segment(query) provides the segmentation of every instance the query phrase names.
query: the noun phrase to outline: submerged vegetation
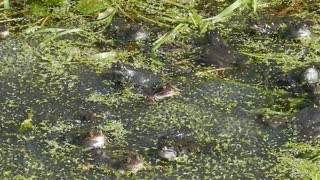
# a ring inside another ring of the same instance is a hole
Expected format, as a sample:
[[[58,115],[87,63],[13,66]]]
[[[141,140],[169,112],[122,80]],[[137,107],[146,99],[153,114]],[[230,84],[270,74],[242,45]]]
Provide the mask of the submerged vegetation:
[[[14,1],[4,0],[0,3],[0,105],[2,109],[0,116],[0,159],[0,177],[13,179],[36,178],[81,178],[111,178],[127,176],[139,179],[169,178],[258,179],[320,179],[320,120],[319,99],[320,41],[319,2],[302,0],[274,0],[270,1],[256,0],[221,0],[217,1],[197,0],[39,0]],[[90,140],[89,148],[84,148],[81,138]],[[83,132],[89,130],[100,132],[98,138],[91,133]],[[176,129],[188,129],[187,136]]]

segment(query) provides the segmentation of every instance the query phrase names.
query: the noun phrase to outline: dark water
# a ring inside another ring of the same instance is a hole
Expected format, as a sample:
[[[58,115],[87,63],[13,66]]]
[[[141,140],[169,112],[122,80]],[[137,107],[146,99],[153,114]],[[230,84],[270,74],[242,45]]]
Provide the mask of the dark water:
[[[174,85],[179,89],[179,95],[156,103],[151,103],[142,98],[131,98],[116,106],[97,101],[93,102],[88,100],[94,94],[125,96],[111,86],[104,83],[105,79],[101,74],[97,74],[84,65],[78,65],[64,68],[64,74],[54,74],[38,63],[39,59],[31,54],[19,51],[12,54],[3,54],[2,72],[8,71],[0,76],[1,88],[1,141],[1,169],[4,177],[18,176],[33,177],[88,177],[114,177],[114,173],[107,175],[103,167],[99,166],[86,169],[89,164],[86,160],[86,152],[82,152],[80,147],[68,143],[64,137],[68,132],[89,125],[98,126],[111,129],[117,127],[119,142],[142,154],[148,168],[134,175],[141,178],[161,177],[172,178],[187,178],[191,176],[195,178],[213,177],[218,178],[242,178],[247,177],[264,178],[274,164],[274,158],[270,153],[287,139],[280,130],[273,130],[256,123],[256,110],[274,101],[272,96],[259,89],[245,85],[214,79],[201,78],[191,75],[176,80]],[[193,129],[196,138],[200,142],[212,144],[211,148],[195,154],[179,162],[164,162],[159,160],[156,151],[157,134],[173,128],[186,126]],[[91,112],[100,117],[94,121],[86,122],[81,119],[81,115],[86,112]],[[33,127],[19,132],[20,124],[28,118],[32,119]],[[15,41],[9,39],[2,43],[2,49],[11,44],[20,45]],[[25,61],[24,57],[29,57],[29,61]],[[4,48],[1,52],[8,51]]]

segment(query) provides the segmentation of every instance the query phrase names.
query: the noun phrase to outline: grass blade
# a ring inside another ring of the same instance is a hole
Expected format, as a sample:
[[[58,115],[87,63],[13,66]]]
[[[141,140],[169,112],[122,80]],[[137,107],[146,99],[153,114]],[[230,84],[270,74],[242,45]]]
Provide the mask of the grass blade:
[[[51,37],[46,39],[46,40],[41,43],[41,44],[45,44],[57,38],[66,34],[75,33],[77,33],[83,31],[82,29],[78,28],[74,29],[72,29],[64,31],[55,35]]]
[[[242,7],[246,5],[248,5],[253,8],[254,11],[256,11],[257,4],[257,0],[236,0],[235,2],[223,10],[222,12],[215,16],[210,18],[204,19],[206,21],[213,21],[213,23],[220,21],[226,17],[230,15],[238,8]]]
[[[181,30],[185,29],[187,26],[187,24],[181,23],[173,29],[169,32],[168,32],[161,37],[156,41],[153,44],[153,46],[151,50],[151,58],[156,59],[156,51],[163,43],[167,42],[170,38],[176,34]]]

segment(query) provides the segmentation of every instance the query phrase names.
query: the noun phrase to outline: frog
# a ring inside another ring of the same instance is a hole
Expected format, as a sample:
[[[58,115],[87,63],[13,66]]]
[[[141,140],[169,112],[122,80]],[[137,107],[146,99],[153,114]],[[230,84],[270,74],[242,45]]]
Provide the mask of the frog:
[[[270,35],[276,38],[280,38],[290,40],[294,40],[306,38],[312,36],[311,26],[314,23],[308,20],[304,20],[304,21],[299,18],[292,16],[286,15],[288,16],[277,16],[270,14],[264,13],[257,16],[256,16],[252,18],[248,18],[247,23],[247,27],[246,31],[250,34]]]
[[[285,17],[284,19],[284,23],[283,27],[280,32],[280,37],[284,39],[291,40],[299,42],[298,40],[305,39],[310,37],[314,35],[313,34],[311,28],[313,24],[313,22],[308,20],[302,21],[301,19],[293,17]]]
[[[264,124],[266,126],[270,127],[274,129],[284,128],[287,127],[290,121],[290,117],[286,115],[267,115],[267,116],[262,114],[258,114],[257,117],[256,122]]]
[[[162,99],[170,97],[177,94],[177,89],[173,86],[169,84],[164,85],[159,76],[156,75],[151,72],[141,68],[134,68],[133,66],[123,63],[119,61],[119,62],[113,64],[111,69],[111,73],[109,70],[109,76],[111,81],[121,86],[126,85],[133,86],[136,91],[146,96],[149,100],[154,101],[162,100]]]
[[[185,128],[176,128],[167,132],[162,133],[158,135],[157,151],[160,158],[164,160],[176,160],[183,156],[187,156],[198,151],[198,146],[199,148],[197,141],[192,136],[192,134],[191,129],[187,128],[183,127]]]
[[[296,139],[299,141],[308,142],[314,142],[320,140],[320,107],[308,106],[306,107],[305,107],[299,112],[292,114],[272,114],[268,116],[264,117],[260,114],[258,118],[257,122],[260,122],[267,126],[268,126],[274,129],[281,129],[291,127],[295,127],[293,128],[297,133],[298,135]]]
[[[135,22],[127,20],[124,18],[119,17],[115,17],[110,24],[111,29],[114,29],[115,31],[115,36],[116,36],[118,40],[125,42],[131,42],[145,40],[149,38],[150,33],[145,26],[140,23]]]
[[[92,153],[93,155],[91,159],[91,163],[107,167],[108,168],[113,171],[117,172],[121,174],[128,174],[135,173],[141,170],[145,169],[143,157],[134,151],[120,145],[111,145],[105,148],[98,148],[93,150]]]
[[[284,20],[280,17],[264,13],[257,16],[251,17],[250,16],[247,20],[246,26],[247,26],[245,31],[250,34],[255,34],[270,35],[274,34],[273,35],[280,31],[283,24],[284,24]]]
[[[179,94],[179,92],[177,88],[169,84],[166,85],[161,87],[160,87],[153,92],[151,96],[149,96],[149,100],[152,101],[159,101],[166,98],[171,97],[175,95]]]
[[[123,156],[123,157],[116,161],[114,165],[113,166],[120,174],[133,173],[135,173],[143,169],[145,169],[144,162],[141,156],[138,154],[132,151],[127,151]]]
[[[133,85],[136,90],[144,94],[152,94],[156,89],[162,85],[162,82],[159,77],[148,71],[141,68],[134,68],[133,66],[117,61],[119,62],[113,64],[111,70],[111,80],[114,82],[122,84],[128,84]]]
[[[72,144],[74,144],[82,147],[86,150],[87,150],[105,147],[104,146],[108,138],[107,137],[106,133],[99,129],[94,127],[87,127],[80,129],[71,131],[65,135],[65,137],[66,141]]]
[[[211,66],[215,68],[233,68],[242,67],[244,63],[247,59],[247,57],[238,52],[232,47],[226,43],[226,42],[222,37],[219,30],[215,29],[215,30],[207,32],[206,37],[207,44],[204,47],[204,51],[202,56],[197,63],[201,66]]]
[[[92,149],[99,148],[103,147],[106,141],[106,136],[100,131],[89,131],[86,135],[85,134],[81,140],[81,145],[87,149]]]
[[[127,41],[138,41],[147,39],[149,37],[149,33],[146,29],[145,27],[141,26],[134,26],[130,29],[131,31],[132,32],[128,34]]]
[[[10,33],[7,27],[3,25],[1,26],[0,27],[0,39],[4,39],[8,37]]]
[[[310,106],[301,110],[297,115],[297,121],[295,121],[295,124],[300,133],[300,139],[304,141],[316,141],[320,140],[320,108],[318,107],[314,107]]]

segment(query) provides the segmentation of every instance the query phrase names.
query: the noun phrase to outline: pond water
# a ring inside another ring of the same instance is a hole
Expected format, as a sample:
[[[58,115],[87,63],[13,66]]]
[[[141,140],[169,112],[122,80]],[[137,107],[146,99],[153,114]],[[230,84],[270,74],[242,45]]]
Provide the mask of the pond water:
[[[2,63],[16,58],[17,62],[8,62],[5,68],[14,66],[15,71],[6,72],[6,75],[1,77],[1,100],[3,109],[1,114],[2,134],[1,138],[2,148],[2,161],[5,166],[1,166],[2,170],[10,175],[16,175],[26,171],[29,177],[62,177],[89,176],[105,177],[105,172],[98,168],[87,170],[81,169],[88,164],[85,159],[85,152],[81,152],[80,147],[70,146],[64,137],[69,131],[90,125],[108,129],[116,128],[119,143],[125,144],[141,154],[148,165],[146,171],[139,173],[139,177],[188,177],[192,174],[196,178],[202,178],[210,176],[243,178],[248,177],[262,177],[266,174],[260,169],[270,169],[275,158],[269,153],[288,139],[281,131],[268,128],[255,122],[258,109],[274,102],[274,97],[260,89],[237,83],[220,79],[200,78],[193,75],[177,78],[174,83],[180,94],[158,102],[152,103],[143,98],[133,98],[116,105],[89,101],[90,97],[99,94],[105,95],[112,94],[123,95],[109,85],[103,83],[105,78],[83,65],[74,66],[60,75],[53,74],[37,64],[38,58],[24,52],[18,52],[4,56]],[[156,150],[157,135],[177,127],[190,127],[194,132],[195,138],[202,142],[209,142],[213,144],[211,149],[203,153],[196,153],[181,162],[160,162]],[[86,122],[81,119],[82,114],[88,112],[95,113],[98,118],[92,122]],[[23,131],[19,130],[22,123],[28,118],[32,119],[32,127]],[[16,40],[6,39],[6,45],[19,46]],[[18,62],[19,56],[28,57],[29,61]],[[108,96],[100,98],[113,98]]]
[[[0,129],[1,133],[0,140],[0,177],[21,179],[28,178],[73,179],[88,178],[115,179],[119,178],[150,179],[242,179],[305,178],[313,172],[319,172],[319,127],[317,103],[312,100],[304,90],[303,73],[305,68],[311,65],[316,68],[320,67],[315,61],[305,62],[285,62],[289,57],[308,60],[319,56],[319,52],[307,54],[318,46],[289,40],[285,38],[273,39],[269,33],[257,32],[254,28],[241,32],[247,26],[230,25],[236,30],[229,33],[229,41],[225,40],[227,31],[211,36],[218,32],[211,30],[208,35],[187,37],[188,45],[178,37],[177,44],[168,41],[156,51],[159,58],[152,61],[149,54],[153,40],[166,30],[141,23],[127,27],[128,20],[121,16],[117,16],[108,28],[98,27],[93,34],[73,29],[75,33],[55,37],[59,32],[53,32],[54,27],[65,28],[63,22],[53,21],[48,24],[53,28],[31,33],[24,29],[4,39],[0,39]],[[173,160],[164,160],[159,157],[157,146],[160,135],[178,128],[186,128],[191,131],[192,145],[198,150]],[[137,90],[136,86],[146,82],[142,77],[146,71],[155,74],[163,83],[172,85],[176,92],[174,96],[155,101],[150,100],[150,95]],[[78,140],[82,133],[89,129],[98,129],[107,136],[103,147],[97,150],[85,149]],[[133,70],[118,82],[112,80],[112,65],[119,61],[132,65]],[[310,165],[307,173],[294,173],[299,171],[286,164],[297,157],[306,160]],[[138,155],[144,167],[132,173],[125,164],[130,153]],[[273,126],[268,122],[261,123],[260,118],[270,116],[280,122],[284,118],[286,124]],[[303,131],[316,137],[310,142],[300,138]],[[90,24],[84,18],[65,25]],[[219,24],[220,31],[229,24]],[[126,169],[124,175],[118,168]],[[234,38],[243,33],[242,39]],[[139,74],[139,80],[135,80],[135,74]],[[231,19],[240,24],[240,19]],[[316,159],[309,163],[310,156]],[[316,32],[319,25],[313,25]],[[311,119],[306,124],[303,119]],[[285,169],[278,168],[285,164]],[[287,149],[297,146],[291,151]],[[307,150],[311,155],[304,154]],[[138,73],[138,69],[145,69]]]

